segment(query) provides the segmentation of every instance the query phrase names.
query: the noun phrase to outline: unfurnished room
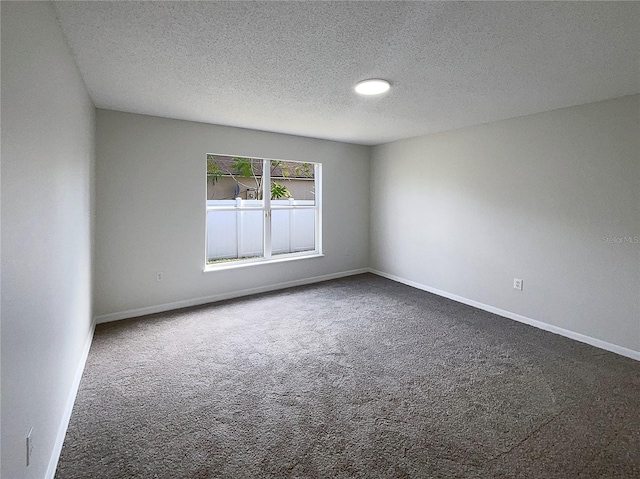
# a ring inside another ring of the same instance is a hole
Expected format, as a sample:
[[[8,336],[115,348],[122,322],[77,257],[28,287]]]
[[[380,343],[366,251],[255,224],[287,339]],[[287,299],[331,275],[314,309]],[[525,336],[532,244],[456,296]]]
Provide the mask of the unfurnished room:
[[[2,479],[391,478],[640,478],[640,2],[280,1],[1,1],[0,313],[1,317],[1,474]]]

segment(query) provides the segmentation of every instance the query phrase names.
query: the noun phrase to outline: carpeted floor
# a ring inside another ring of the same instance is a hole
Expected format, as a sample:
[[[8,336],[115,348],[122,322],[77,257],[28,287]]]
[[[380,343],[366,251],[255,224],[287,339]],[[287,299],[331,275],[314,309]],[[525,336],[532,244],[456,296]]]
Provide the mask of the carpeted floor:
[[[69,427],[55,478],[455,478],[640,478],[640,363],[370,274],[98,326]]]

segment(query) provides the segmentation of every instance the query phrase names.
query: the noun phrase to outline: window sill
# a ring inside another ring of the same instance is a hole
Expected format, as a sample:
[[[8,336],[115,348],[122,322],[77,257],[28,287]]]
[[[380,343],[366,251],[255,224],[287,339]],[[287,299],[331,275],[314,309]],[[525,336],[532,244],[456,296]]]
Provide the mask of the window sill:
[[[227,270],[259,265],[270,264],[314,258],[324,257],[324,254],[320,253],[305,253],[307,252],[299,254],[292,254],[280,257],[273,257],[268,259],[260,258],[215,264],[205,266],[203,273],[207,273],[216,271]]]

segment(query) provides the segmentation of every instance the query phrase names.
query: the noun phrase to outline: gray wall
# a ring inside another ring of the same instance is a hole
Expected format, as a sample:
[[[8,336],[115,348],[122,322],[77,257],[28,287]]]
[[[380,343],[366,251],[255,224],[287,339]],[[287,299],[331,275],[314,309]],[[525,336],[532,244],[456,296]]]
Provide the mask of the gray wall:
[[[91,335],[91,230],[92,181],[94,157],[94,109],[59,27],[51,4],[38,2],[3,2],[1,12],[2,163],[1,167],[2,231],[1,251],[2,263],[2,330],[1,349],[2,387],[1,476],[8,479],[52,477],[80,371]],[[31,426],[34,446],[31,464],[27,469],[25,439]]]
[[[632,350],[640,351],[640,204],[640,95],[636,95],[396,142],[375,147],[372,156],[371,187],[371,265],[375,269],[395,277]],[[514,276],[524,280],[524,292],[512,288]]]
[[[369,148],[348,144],[103,110],[97,111],[96,227],[96,313],[101,321],[188,304],[204,299],[235,295],[288,283],[339,274],[368,267],[369,197]],[[263,264],[228,270],[203,273],[205,253],[206,154],[211,152],[239,155],[317,162],[323,163],[323,243],[324,257],[270,264]],[[164,281],[156,282],[156,272],[164,272]]]

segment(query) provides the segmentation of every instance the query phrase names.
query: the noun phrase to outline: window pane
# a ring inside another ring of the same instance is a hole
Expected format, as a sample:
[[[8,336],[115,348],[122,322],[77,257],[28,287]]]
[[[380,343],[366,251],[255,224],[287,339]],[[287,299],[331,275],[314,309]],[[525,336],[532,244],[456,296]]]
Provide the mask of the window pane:
[[[231,200],[237,198],[248,200],[262,199],[263,160],[259,159],[208,154],[207,159],[207,200]]]
[[[240,224],[239,231],[240,233],[238,258],[244,258],[259,257],[263,256],[263,231],[264,213],[261,209],[257,211],[240,211]]]
[[[291,252],[290,218],[291,210],[272,210],[271,218],[272,242],[272,254],[274,255],[287,253]],[[282,203],[282,201],[272,201],[272,206],[275,203]]]
[[[234,260],[251,258],[263,256],[263,211],[246,211],[239,210],[235,211],[207,211],[207,236],[208,240],[207,251],[207,263],[210,264]]]
[[[315,177],[314,164],[310,163],[278,160],[271,160],[270,164],[271,182],[269,190],[271,193],[271,200],[281,200],[291,198],[299,200],[311,201],[311,205],[315,204]]]
[[[316,211],[312,209],[300,209],[292,211],[292,229],[291,236],[292,252],[309,251],[315,250],[315,217]]]
[[[315,209],[274,209],[271,216],[272,226],[272,255],[315,250]],[[294,204],[293,200],[272,200],[272,206],[283,206],[286,204]]]
[[[236,212],[232,211],[207,211],[207,228],[208,250],[207,262],[214,260],[232,258],[237,258],[238,249],[237,246],[237,233]]]

